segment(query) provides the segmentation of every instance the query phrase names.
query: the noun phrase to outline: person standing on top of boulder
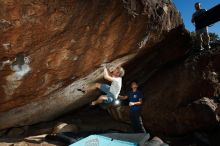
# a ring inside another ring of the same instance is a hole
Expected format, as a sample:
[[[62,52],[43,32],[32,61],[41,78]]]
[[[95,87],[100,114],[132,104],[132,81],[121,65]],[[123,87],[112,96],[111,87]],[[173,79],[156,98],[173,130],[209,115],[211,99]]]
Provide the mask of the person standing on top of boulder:
[[[129,104],[130,108],[129,112],[130,114],[130,118],[134,131],[138,133],[146,133],[146,131],[143,125],[142,119],[141,116],[142,100],[144,97],[141,91],[138,90],[138,85],[136,81],[132,81],[131,84],[131,91],[128,92],[126,96],[119,96],[119,99],[126,100],[124,99],[129,99]]]
[[[96,83],[92,85],[90,85],[85,89],[86,88],[80,89],[77,90],[84,92],[83,93],[93,90],[98,89],[99,89],[103,92],[107,94],[106,95],[102,95],[96,100],[91,103],[92,107],[93,106],[104,103],[110,104],[111,103],[117,99],[119,94],[121,90],[122,82],[122,78],[124,75],[124,69],[122,67],[118,66],[110,73],[108,69],[105,66],[104,69],[104,79],[111,82],[111,85],[105,84]]]
[[[205,49],[203,47],[203,41],[205,45],[206,50],[207,49],[210,49],[211,48],[209,44],[210,42],[210,38],[208,32],[208,27],[203,27],[205,28],[199,29],[197,27],[197,23],[196,19],[202,14],[205,12],[206,12],[206,10],[201,8],[201,5],[198,1],[196,4],[195,2],[195,6],[196,12],[192,15],[192,19],[191,22],[194,23],[195,23],[196,39],[196,46],[201,50]]]

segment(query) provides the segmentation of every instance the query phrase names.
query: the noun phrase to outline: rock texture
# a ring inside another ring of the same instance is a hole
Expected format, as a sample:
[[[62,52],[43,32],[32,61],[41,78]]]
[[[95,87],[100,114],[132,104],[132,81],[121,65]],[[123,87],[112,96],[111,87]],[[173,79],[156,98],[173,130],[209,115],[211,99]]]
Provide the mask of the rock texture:
[[[155,58],[150,61],[138,66],[134,73],[134,70],[128,69],[132,72],[130,76],[136,74],[135,79],[141,82],[141,89],[144,91],[145,99],[144,105],[142,113],[145,127],[157,133],[169,134],[176,135],[189,133],[198,130],[208,130],[214,128],[219,122],[219,117],[218,112],[215,112],[218,105],[218,101],[220,93],[220,87],[219,78],[220,70],[219,66],[220,58],[220,48],[219,46],[209,51],[204,51],[200,53],[194,54],[190,57],[186,58],[181,58],[173,62],[173,61],[163,65],[159,69],[152,65],[151,62],[157,62],[162,58]],[[133,63],[137,64],[140,63],[136,58]],[[154,73],[151,72],[152,68],[156,68]],[[145,60],[143,56],[138,59],[141,60]],[[132,66],[129,62],[128,64],[128,68]],[[170,51],[166,52],[174,52],[169,49]]]
[[[27,126],[16,128],[11,128],[5,131],[0,131],[0,146],[66,146],[67,144],[60,141],[54,140],[48,140],[48,138],[44,138],[49,134],[54,134],[58,132],[72,132],[87,133],[103,133],[111,131],[116,131],[127,132],[132,130],[130,125],[115,120],[108,114],[106,110],[103,110],[99,108],[93,108],[93,110],[88,106],[83,106],[85,107],[80,109],[56,119],[52,121],[47,122],[43,122],[31,126]]]
[[[125,63],[138,54],[142,53],[142,49],[147,55],[153,52],[153,46],[164,39],[166,33],[182,24],[182,22],[178,12],[170,1],[152,0],[136,0],[132,1],[120,0],[62,0],[0,0],[0,98],[0,130],[11,127],[32,124],[53,119],[69,111],[77,108],[93,100],[90,95],[85,96],[75,90],[83,85],[94,82],[100,79],[102,70],[99,65],[104,63],[117,64],[121,64]],[[185,50],[180,51],[181,56],[184,54]],[[177,36],[181,35],[182,31]]]
[[[214,50],[188,56],[191,48],[189,33],[184,29],[178,12],[170,1],[152,0],[95,0],[91,1],[69,0],[0,0],[0,49],[0,129],[28,125],[50,120],[88,103],[100,93],[89,93],[85,95],[75,90],[87,84],[99,81],[102,77],[103,69],[99,66],[104,63],[111,65],[124,64],[127,72],[124,81],[124,92],[129,86],[129,81],[138,80],[145,95],[145,100],[143,110],[143,119],[146,128],[163,134],[182,134],[202,129],[206,130],[216,125],[219,121],[219,114],[215,97],[219,98],[220,87],[219,78],[220,69],[219,64],[219,46]],[[128,122],[128,107],[118,107],[107,110],[116,118]]]

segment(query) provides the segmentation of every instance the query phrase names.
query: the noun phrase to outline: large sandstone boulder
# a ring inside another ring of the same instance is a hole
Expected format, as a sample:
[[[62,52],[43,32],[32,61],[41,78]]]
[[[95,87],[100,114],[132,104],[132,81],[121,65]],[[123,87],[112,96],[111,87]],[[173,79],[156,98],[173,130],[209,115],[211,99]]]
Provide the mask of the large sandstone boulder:
[[[102,77],[102,70],[99,66],[104,63],[117,64],[124,64],[143,51],[150,56],[146,56],[145,61],[157,54],[154,50],[153,46],[165,38],[165,34],[182,24],[181,18],[173,5],[170,1],[152,0],[136,0],[132,1],[128,0],[69,0],[0,0],[0,84],[0,129],[37,123],[43,121],[51,120],[69,111],[77,108],[91,101],[95,96],[84,95],[76,90],[83,85],[97,81]],[[173,48],[177,51],[182,50],[173,58],[162,58],[162,62],[183,56],[188,48]],[[184,32],[181,29],[176,31],[176,36],[182,36]],[[171,54],[174,52],[168,52],[161,46],[160,51]]]

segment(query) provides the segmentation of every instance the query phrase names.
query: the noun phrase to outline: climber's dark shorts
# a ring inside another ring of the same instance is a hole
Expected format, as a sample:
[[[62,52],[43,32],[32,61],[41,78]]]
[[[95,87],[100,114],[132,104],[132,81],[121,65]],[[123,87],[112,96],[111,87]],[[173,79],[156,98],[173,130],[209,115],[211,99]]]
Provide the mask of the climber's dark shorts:
[[[110,86],[106,84],[101,84],[100,90],[105,93],[106,93],[107,98],[108,99],[103,102],[105,103],[112,103],[114,100],[114,96],[110,91]]]

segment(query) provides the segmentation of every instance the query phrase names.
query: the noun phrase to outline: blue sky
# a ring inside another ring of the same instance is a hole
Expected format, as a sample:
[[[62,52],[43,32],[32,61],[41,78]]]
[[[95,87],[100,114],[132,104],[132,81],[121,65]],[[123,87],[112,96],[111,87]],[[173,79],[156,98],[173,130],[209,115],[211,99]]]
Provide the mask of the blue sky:
[[[173,0],[173,1],[177,8],[179,10],[184,21],[184,23],[186,27],[189,31],[194,31],[194,26],[191,22],[191,18],[193,13],[194,13],[195,9],[194,8],[194,3],[199,2],[201,3],[202,8],[209,9],[220,3],[220,0],[189,0]],[[214,26],[209,27],[209,32],[214,32],[218,34],[220,38],[220,22],[218,22],[213,25]]]

